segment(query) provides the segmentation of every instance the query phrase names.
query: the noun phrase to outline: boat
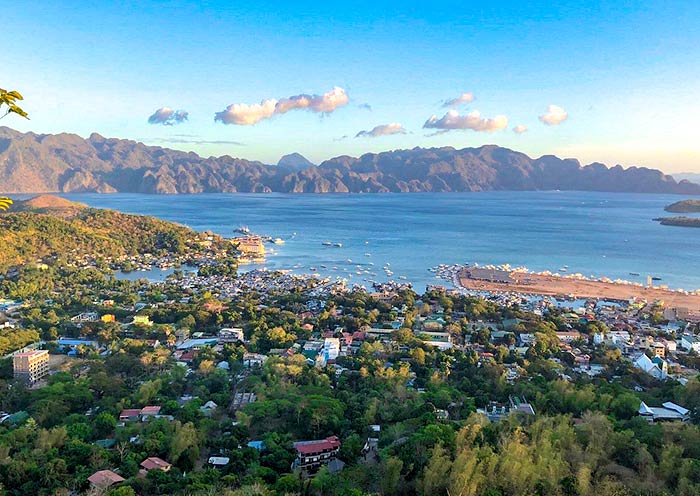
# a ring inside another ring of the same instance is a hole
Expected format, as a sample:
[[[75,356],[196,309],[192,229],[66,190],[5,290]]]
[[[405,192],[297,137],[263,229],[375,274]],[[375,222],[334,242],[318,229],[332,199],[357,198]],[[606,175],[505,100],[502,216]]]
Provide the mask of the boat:
[[[655,281],[658,281],[663,280],[659,277],[652,277],[651,279]]]
[[[321,243],[323,244],[322,245],[326,246],[330,246],[333,244],[329,241],[325,241]]]
[[[285,241],[281,238],[277,237],[279,238],[274,238],[272,241],[272,243],[279,245],[285,244]]]
[[[569,270],[565,267],[563,267],[559,269],[559,272],[566,272]]]
[[[629,275],[634,276],[640,276],[640,274],[636,272],[629,272]]]
[[[251,232],[248,226],[239,226],[238,228],[233,231],[236,232],[244,234],[250,234]]]
[[[342,244],[343,243],[338,242],[334,243],[335,248],[336,247],[340,247],[339,248],[343,246]]]

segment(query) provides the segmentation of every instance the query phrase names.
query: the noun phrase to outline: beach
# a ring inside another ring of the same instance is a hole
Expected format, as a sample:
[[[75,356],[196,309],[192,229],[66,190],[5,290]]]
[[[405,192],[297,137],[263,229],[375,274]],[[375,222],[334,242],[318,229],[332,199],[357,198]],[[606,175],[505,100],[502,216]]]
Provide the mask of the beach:
[[[515,270],[511,271],[495,269],[474,273],[470,267],[460,269],[457,278],[459,285],[464,289],[472,291],[511,292],[525,294],[582,299],[628,300],[632,298],[649,302],[662,302],[667,308],[684,308],[692,312],[700,312],[700,295],[688,293],[660,287],[648,287],[611,281],[591,280],[578,277],[541,273],[535,273]]]

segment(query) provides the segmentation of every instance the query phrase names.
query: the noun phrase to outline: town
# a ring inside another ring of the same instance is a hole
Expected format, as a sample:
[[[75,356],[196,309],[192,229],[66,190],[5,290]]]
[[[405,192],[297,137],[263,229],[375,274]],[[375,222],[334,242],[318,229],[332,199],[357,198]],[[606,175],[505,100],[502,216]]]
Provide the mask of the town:
[[[124,262],[81,257],[64,265],[52,258],[9,270],[4,276],[0,306],[0,350],[5,356],[1,387],[0,445],[7,451],[0,472],[7,494],[50,494],[62,486],[94,494],[170,494],[204,487],[239,487],[259,491],[328,493],[327,484],[335,485],[338,494],[360,483],[369,492],[435,494],[446,482],[427,480],[437,451],[455,442],[454,433],[490,422],[503,437],[510,422],[530,427],[558,414],[571,429],[601,428],[641,434],[649,429],[695,429],[700,345],[698,319],[655,302],[610,302],[591,299],[567,306],[553,299],[534,299],[512,293],[472,294],[463,289],[434,286],[421,296],[405,284],[386,284],[367,291],[317,277],[262,270],[231,273],[231,256],[211,253],[173,259],[143,255],[127,259],[135,267],[188,265],[198,271],[176,271],[163,281],[117,279],[112,272]],[[62,465],[53,468],[52,477],[30,476],[35,449],[44,449],[47,462],[59,452]],[[206,234],[197,244],[210,248]]]

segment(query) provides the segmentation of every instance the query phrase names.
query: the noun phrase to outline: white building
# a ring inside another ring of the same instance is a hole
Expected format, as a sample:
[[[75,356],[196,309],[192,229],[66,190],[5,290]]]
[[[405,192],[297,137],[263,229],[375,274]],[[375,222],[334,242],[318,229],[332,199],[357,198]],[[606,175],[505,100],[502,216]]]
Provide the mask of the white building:
[[[668,366],[667,362],[659,357],[657,357],[652,360],[642,352],[633,362],[634,366],[642,370],[660,380],[665,380],[668,375]]]
[[[689,410],[671,402],[667,402],[663,403],[662,407],[650,407],[643,402],[641,402],[639,410],[639,415],[648,419],[649,422],[666,421],[678,421],[685,422],[689,420]]]
[[[680,346],[687,351],[695,351],[696,353],[700,353],[700,341],[694,335],[689,335],[683,334],[680,339]]]

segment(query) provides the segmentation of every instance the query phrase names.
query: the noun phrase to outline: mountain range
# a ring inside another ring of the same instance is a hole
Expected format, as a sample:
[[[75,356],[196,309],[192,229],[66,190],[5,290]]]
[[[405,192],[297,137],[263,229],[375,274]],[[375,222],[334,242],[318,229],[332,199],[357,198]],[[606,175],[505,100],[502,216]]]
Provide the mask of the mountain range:
[[[678,181],[658,170],[638,167],[607,166],[598,163],[582,166],[576,159],[560,159],[550,154],[534,159],[522,153],[493,145],[487,145],[476,148],[417,148],[365,154],[359,157],[341,156],[327,160],[316,166],[297,153],[286,156],[276,165],[227,156],[205,158],[193,153],[146,145],[130,140],[103,137],[95,132],[86,139],[73,134],[47,134],[23,133],[0,126],[0,191],[5,193],[76,192],[125,192],[165,194],[223,192],[345,193],[352,192],[443,192],[501,190],[573,190],[700,195],[700,185],[683,180]]]

